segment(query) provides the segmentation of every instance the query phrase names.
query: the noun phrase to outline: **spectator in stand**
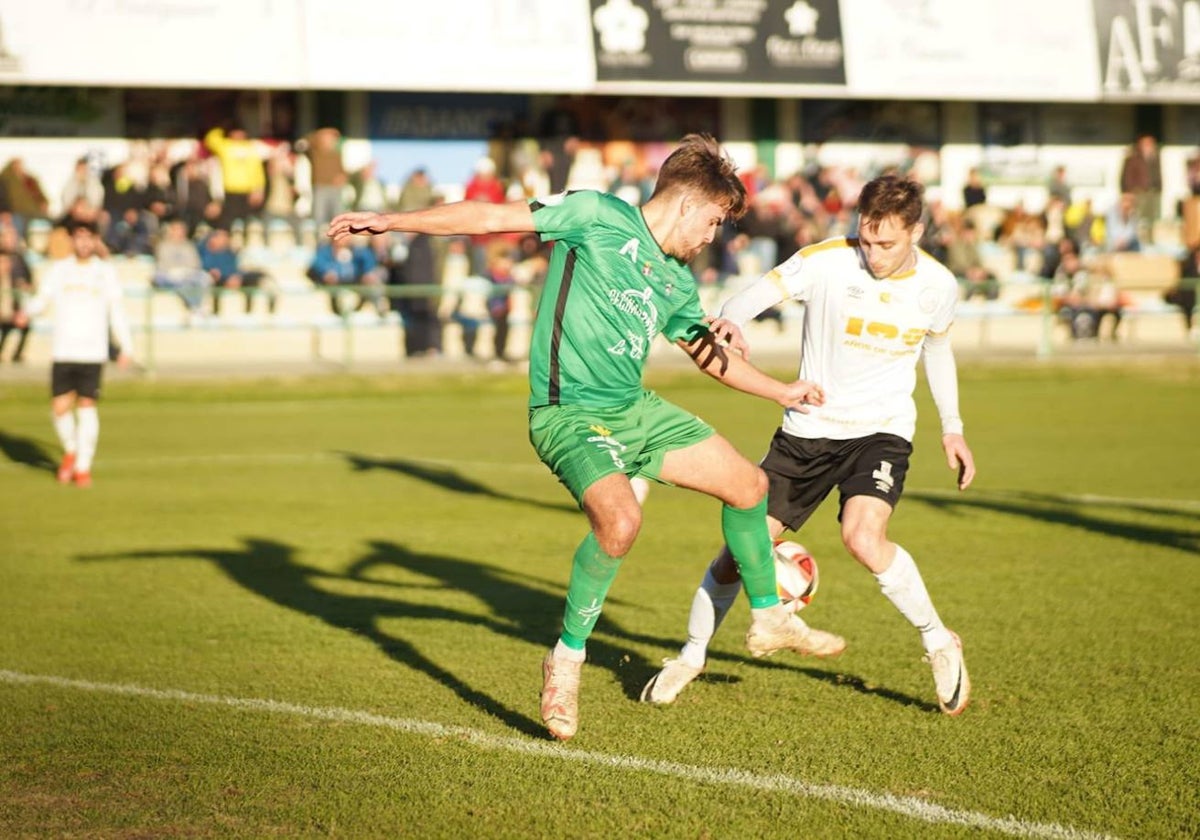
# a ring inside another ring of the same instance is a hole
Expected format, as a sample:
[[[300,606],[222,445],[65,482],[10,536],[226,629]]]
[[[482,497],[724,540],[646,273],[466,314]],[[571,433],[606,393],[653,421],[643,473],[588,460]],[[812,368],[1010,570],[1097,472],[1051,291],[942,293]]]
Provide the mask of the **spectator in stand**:
[[[497,177],[495,161],[488,157],[478,159],[472,176],[466,185],[463,198],[468,201],[479,201],[500,204],[505,201],[506,191],[502,181]],[[497,239],[497,235],[489,234],[471,235],[471,271],[480,276],[485,274],[488,268],[488,246]]]
[[[402,187],[399,198],[397,209],[401,212],[429,207],[434,203],[434,191],[427,172],[424,168],[417,168],[411,172]]]
[[[249,219],[260,215],[265,195],[266,180],[263,160],[267,151],[264,145],[250,138],[242,125],[234,124],[227,133],[222,127],[214,127],[205,135],[204,145],[219,161],[223,194],[220,215],[216,225],[231,230],[235,222],[245,223]]]
[[[404,355],[409,358],[436,356],[442,352],[441,325],[438,316],[438,296],[414,290],[409,294],[401,294],[394,299],[393,305],[401,317],[404,334]],[[432,287],[441,283],[436,271],[437,261],[433,237],[423,234],[396,233],[391,236],[404,238],[405,243],[393,250],[393,257],[389,270],[388,284],[393,286]]]
[[[1079,246],[1071,236],[1064,236],[1051,245],[1048,245],[1040,276],[1045,280],[1054,280],[1064,257],[1069,253],[1074,254],[1077,258],[1080,254]]]
[[[241,290],[245,298],[245,311],[248,315],[252,311],[254,294],[260,288],[268,293],[268,312],[274,312],[276,300],[272,290],[267,288],[266,275],[260,271],[243,269],[240,264],[239,255],[233,247],[229,231],[219,227],[212,230],[199,247],[202,267],[211,278],[212,290],[212,315],[219,315],[223,290]]]
[[[312,190],[312,215],[318,230],[323,230],[332,218],[345,209],[343,195],[348,182],[348,174],[344,166],[342,155],[342,134],[337,128],[323,127],[311,132],[297,144],[297,150],[305,154],[310,162]]]
[[[924,231],[918,246],[943,264],[947,263],[947,246],[949,241],[956,236],[955,226],[960,223],[960,217],[953,217],[940,199],[932,198],[927,200],[922,220]]]
[[[176,201],[180,217],[184,221],[188,237],[195,237],[201,224],[216,225],[222,207],[214,194],[212,186],[213,175],[209,160],[202,157],[197,153],[189,157],[177,166],[174,178]]]
[[[1153,223],[1160,218],[1162,194],[1162,169],[1157,140],[1151,133],[1140,134],[1126,152],[1120,177],[1120,190],[1134,196],[1134,215],[1145,228],[1144,232],[1139,230],[1139,238],[1145,237],[1149,242]]]
[[[153,234],[157,235],[166,219],[178,215],[177,196],[170,169],[165,161],[157,161],[150,166],[143,199],[146,221]]]
[[[1016,271],[1039,271],[1045,237],[1044,232],[1044,220],[1040,214],[1031,213],[1027,210],[1023,201],[1018,200],[1015,205],[1006,212],[996,233],[997,242],[1014,253],[1016,258]]]
[[[540,168],[545,171],[549,182],[549,194],[557,194],[567,189],[570,173],[579,145],[579,139],[582,130],[575,99],[561,94],[553,104],[541,117],[538,130],[541,150],[539,162]]]
[[[188,236],[186,224],[179,217],[167,220],[162,234],[155,248],[155,270],[152,280],[152,286],[157,289],[167,289],[175,292],[185,304],[189,318],[201,317],[204,297],[212,283],[211,277],[203,268],[199,251],[193,240]]]
[[[447,248],[443,279],[444,293],[439,309],[439,315],[443,321],[451,321],[460,327],[464,353],[471,358],[475,357],[479,329],[488,318],[487,301],[490,284],[481,276],[470,270],[470,241],[464,236],[447,237]]]
[[[32,275],[16,230],[12,225],[2,225],[0,229],[0,355],[10,333],[16,333],[16,345],[11,358],[12,363],[23,362],[23,355],[29,332],[28,325],[22,323],[23,299],[33,293]]]
[[[102,237],[106,237],[112,226],[126,216],[126,211],[131,208],[140,213],[145,207],[143,186],[135,180],[133,167],[127,162],[123,161],[105,170],[101,178],[104,189],[103,210],[101,214],[101,224],[99,229]]]
[[[1139,216],[1137,210],[1137,197],[1132,193],[1124,191],[1110,209],[1105,218],[1105,234],[1104,247],[1107,252],[1136,252],[1141,250],[1140,232],[1143,220]]]
[[[967,181],[963,189],[963,200],[964,210],[977,205],[987,204],[987,193],[979,169],[975,167],[971,167],[968,172]]]
[[[100,178],[93,169],[87,157],[81,157],[76,162],[71,175],[65,183],[61,193],[61,207],[65,210],[74,206],[81,206],[93,211],[97,220],[104,207],[105,190]]]
[[[779,262],[776,258],[782,245],[791,254],[789,246],[795,234],[795,226],[790,214],[790,195],[782,185],[774,184],[760,190],[750,202],[749,212],[739,221],[739,230],[748,237],[745,253],[757,259],[757,268],[748,272],[752,274],[764,273]]]
[[[512,292],[516,282],[513,270],[515,264],[512,250],[507,247],[493,247],[491,251],[486,278],[492,285],[487,300],[488,315],[493,327],[493,361],[503,364],[511,361],[507,349],[509,330],[509,321],[512,305]]]
[[[353,209],[359,211],[384,212],[389,209],[385,184],[378,176],[378,166],[375,161],[371,161],[352,175],[350,181],[354,194]]]
[[[1200,282],[1200,245],[1195,245],[1189,249],[1180,264],[1180,283],[1174,288],[1164,293],[1164,301],[1180,308],[1184,322],[1185,331],[1189,338],[1197,336],[1194,318],[1197,302],[1197,286]]]
[[[1194,154],[1186,160],[1186,171],[1185,175],[1188,189],[1188,195],[1194,198],[1200,196],[1200,154]]]
[[[1071,205],[1071,194],[1072,188],[1067,178],[1065,165],[1058,165],[1053,170],[1047,186],[1048,197],[1061,201],[1063,208]]]
[[[30,220],[48,218],[48,199],[37,177],[26,170],[23,158],[15,157],[10,160],[0,172],[0,185],[5,203],[0,209],[11,213],[19,234],[23,236]]]
[[[150,255],[153,251],[153,233],[147,218],[148,214],[144,213],[135,206],[127,206],[120,217],[112,220],[103,239],[109,253],[128,257]]]
[[[293,152],[287,144],[280,144],[273,149],[266,163],[266,196],[264,204],[264,217],[267,222],[284,222],[296,235],[298,231],[296,208],[297,192],[295,181],[295,170]]]
[[[949,234],[946,244],[946,266],[959,280],[963,300],[968,301],[977,295],[987,300],[996,300],[999,296],[1000,287],[995,275],[985,266],[980,252],[978,232],[974,223],[970,220],[962,220],[956,225],[950,225],[947,230]]]
[[[386,313],[386,298],[384,294],[385,270],[380,264],[370,238],[362,236],[352,236],[339,243],[324,240],[318,245],[307,273],[314,284],[326,290],[330,297],[331,311],[338,316],[345,316],[351,311],[361,310],[369,303],[374,305],[381,317]],[[351,286],[360,287],[357,292],[358,300],[352,308],[345,302],[350,293],[346,288]]]
[[[1110,338],[1116,342],[1118,328],[1123,315],[1123,301],[1110,279],[1095,275],[1088,271],[1078,254],[1067,250],[1063,256],[1052,285],[1052,298],[1055,302],[1059,319],[1068,326],[1073,339],[1098,338],[1104,318],[1112,319]]]

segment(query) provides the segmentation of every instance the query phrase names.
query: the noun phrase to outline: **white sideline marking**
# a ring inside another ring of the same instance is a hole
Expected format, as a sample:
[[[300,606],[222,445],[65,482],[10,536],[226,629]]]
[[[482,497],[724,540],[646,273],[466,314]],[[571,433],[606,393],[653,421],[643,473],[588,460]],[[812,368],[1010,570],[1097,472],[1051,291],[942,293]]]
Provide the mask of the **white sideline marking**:
[[[312,707],[279,701],[192,693],[187,691],[154,689],[130,684],[103,683],[52,676],[27,674],[0,669],[0,682],[21,685],[44,685],[89,692],[211,705],[385,728],[433,738],[454,737],[486,749],[501,750],[613,769],[655,773],[692,782],[718,784],[781,793],[888,811],[928,823],[957,825],[1002,833],[1017,837],[1074,840],[1110,840],[1111,836],[1051,823],[1035,823],[1011,817],[999,818],[976,812],[953,810],[917,798],[878,793],[837,785],[815,784],[782,774],[762,774],[731,768],[715,768],[572,749],[559,744],[522,738],[491,735],[472,729],[335,707]]]

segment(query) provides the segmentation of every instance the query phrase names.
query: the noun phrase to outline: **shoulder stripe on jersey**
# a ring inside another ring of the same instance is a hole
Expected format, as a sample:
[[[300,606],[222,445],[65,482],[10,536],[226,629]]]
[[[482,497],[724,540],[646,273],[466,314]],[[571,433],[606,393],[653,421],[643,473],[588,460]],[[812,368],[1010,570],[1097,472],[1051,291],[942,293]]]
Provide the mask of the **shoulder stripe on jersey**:
[[[801,255],[806,257],[812,254],[827,250],[838,248],[852,247],[852,240],[844,237],[839,237],[822,241],[805,247],[800,250]],[[857,240],[853,240],[853,246],[857,244]]]
[[[767,277],[782,295],[785,300],[791,297],[791,294],[787,288],[783,276],[777,269],[773,268],[767,273]]]
[[[550,349],[548,373],[548,404],[559,405],[561,393],[560,349],[562,337],[562,330],[567,302],[572,283],[574,266],[576,261],[577,253],[575,249],[570,249],[566,256],[555,307]]]

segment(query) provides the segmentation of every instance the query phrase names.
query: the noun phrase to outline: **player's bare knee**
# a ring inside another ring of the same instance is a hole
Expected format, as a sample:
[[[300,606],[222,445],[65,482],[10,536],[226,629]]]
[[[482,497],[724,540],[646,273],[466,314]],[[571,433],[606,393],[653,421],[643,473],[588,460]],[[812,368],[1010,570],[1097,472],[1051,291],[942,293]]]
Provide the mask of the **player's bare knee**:
[[[624,557],[631,549],[640,530],[641,524],[640,509],[635,512],[611,518],[594,529],[597,541],[602,551],[612,557]]]
[[[767,496],[768,488],[768,482],[765,472],[757,466],[751,465],[751,469],[747,470],[744,476],[736,485],[730,487],[728,491],[727,503],[738,509],[747,509],[755,506]]]
[[[878,565],[883,550],[887,544],[886,540],[872,529],[863,527],[843,527],[842,531],[843,543],[849,553],[858,561],[869,568],[873,568]]]

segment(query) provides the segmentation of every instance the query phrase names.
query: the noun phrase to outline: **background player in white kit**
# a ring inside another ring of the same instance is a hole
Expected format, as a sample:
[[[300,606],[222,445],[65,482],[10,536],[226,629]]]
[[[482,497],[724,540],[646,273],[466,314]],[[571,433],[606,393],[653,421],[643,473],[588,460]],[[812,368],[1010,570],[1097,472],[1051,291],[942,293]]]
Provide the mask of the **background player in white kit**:
[[[91,468],[98,441],[100,425],[97,407],[104,363],[109,359],[110,333],[119,351],[116,361],[122,368],[129,363],[132,338],[122,305],[122,290],[114,268],[98,255],[98,234],[89,224],[77,224],[71,232],[73,256],[51,263],[41,281],[37,295],[26,306],[24,316],[35,317],[49,307],[53,309],[51,386],[53,425],[65,451],[56,475],[60,482],[85,487],[91,486]]]
[[[950,467],[957,470],[959,490],[970,485],[976,470],[959,415],[956,365],[948,337],[959,292],[955,276],[916,245],[922,234],[922,190],[918,182],[887,175],[868,183],[861,192],[859,237],[832,239],[804,248],[726,302],[712,330],[727,333],[736,349],[746,350],[739,328],[759,313],[790,298],[805,303],[800,377],[825,387],[826,402],[805,415],[788,410],[761,464],[769,478],[768,523],[772,538],[801,526],[835,486],[839,488],[841,534],[846,550],[875,575],[883,593],[919,631],[934,678],[939,707],[950,716],[962,712],[971,689],[959,638],[942,623],[910,553],[888,539],[887,524],[902,492],[916,420],[916,361],[923,351],[927,378],[942,423],[942,445]],[[669,704],[703,670],[708,643],[739,592],[740,580],[725,548],[710,566],[694,598],[688,624],[688,640],[677,659],[669,659],[642,691],[643,701]]]

